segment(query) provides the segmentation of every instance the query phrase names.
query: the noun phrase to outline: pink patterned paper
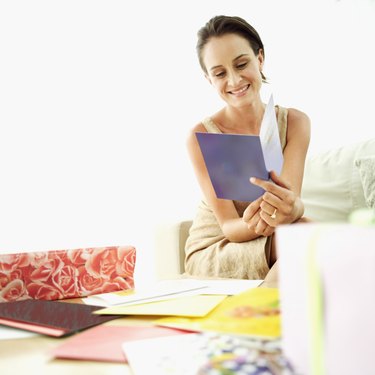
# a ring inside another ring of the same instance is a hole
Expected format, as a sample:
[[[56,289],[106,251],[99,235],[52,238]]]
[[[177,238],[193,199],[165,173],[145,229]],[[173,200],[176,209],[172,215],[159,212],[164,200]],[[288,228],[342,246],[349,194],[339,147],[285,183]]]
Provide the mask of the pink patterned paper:
[[[67,298],[82,297],[97,294],[130,289],[134,289],[134,272],[136,257],[136,249],[132,246],[113,246],[109,247],[85,248],[66,250],[58,250],[11,254],[0,254],[0,302],[34,299],[54,300]]]

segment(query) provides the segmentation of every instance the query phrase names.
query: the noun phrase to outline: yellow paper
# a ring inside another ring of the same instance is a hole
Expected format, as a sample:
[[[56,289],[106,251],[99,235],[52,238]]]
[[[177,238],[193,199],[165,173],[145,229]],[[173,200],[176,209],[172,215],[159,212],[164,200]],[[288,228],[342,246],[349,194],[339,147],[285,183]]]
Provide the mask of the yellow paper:
[[[158,325],[200,331],[213,331],[217,332],[260,337],[265,338],[276,338],[281,336],[281,320],[279,306],[279,296],[278,289],[274,288],[254,288],[237,295],[229,297],[226,299],[207,315],[201,318],[189,318],[169,317],[159,319],[154,322]]]
[[[203,317],[206,315],[228,296],[222,295],[194,295],[196,296],[181,297],[168,300],[132,305],[118,305],[95,311],[94,314],[121,315],[156,315],[173,316],[196,317]]]

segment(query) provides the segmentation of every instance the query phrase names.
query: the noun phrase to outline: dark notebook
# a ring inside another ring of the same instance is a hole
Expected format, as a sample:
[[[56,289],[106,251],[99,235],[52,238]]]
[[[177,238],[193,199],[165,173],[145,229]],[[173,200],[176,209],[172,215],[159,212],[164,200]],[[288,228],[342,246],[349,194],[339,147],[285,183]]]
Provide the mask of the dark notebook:
[[[104,308],[101,306],[94,306],[82,304],[66,302],[39,300],[25,300],[21,301],[9,302],[0,303],[0,324],[8,326],[27,330],[51,336],[59,337],[66,335],[121,317],[117,315],[98,315],[92,314],[93,311]]]

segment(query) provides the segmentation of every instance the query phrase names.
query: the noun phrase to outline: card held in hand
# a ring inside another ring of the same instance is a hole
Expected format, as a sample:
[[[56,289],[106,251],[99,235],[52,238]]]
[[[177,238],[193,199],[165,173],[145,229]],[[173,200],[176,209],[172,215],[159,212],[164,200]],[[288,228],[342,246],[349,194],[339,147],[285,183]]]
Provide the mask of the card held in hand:
[[[277,174],[281,173],[283,162],[282,151],[272,95],[266,107],[261,126],[260,136],[250,135],[196,132],[196,135],[206,166],[211,181],[216,194],[217,198],[222,199],[245,201],[252,201],[256,199],[264,193],[263,189],[253,184],[249,181],[250,177],[256,177],[261,179],[268,180],[270,171],[274,170]]]

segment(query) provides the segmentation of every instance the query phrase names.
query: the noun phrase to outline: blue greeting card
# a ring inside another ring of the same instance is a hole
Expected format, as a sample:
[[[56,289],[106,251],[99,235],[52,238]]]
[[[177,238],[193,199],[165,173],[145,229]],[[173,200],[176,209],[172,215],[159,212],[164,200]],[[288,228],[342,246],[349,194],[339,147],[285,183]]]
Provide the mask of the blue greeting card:
[[[283,158],[278,129],[272,95],[266,108],[261,127],[260,135],[249,135],[197,132],[196,136],[217,198],[224,199],[244,201],[252,201],[256,199],[264,193],[263,189],[250,183],[250,177],[255,177],[266,180],[269,180],[269,172],[273,170],[280,175],[283,163]]]

